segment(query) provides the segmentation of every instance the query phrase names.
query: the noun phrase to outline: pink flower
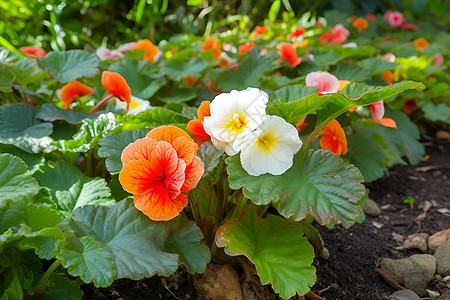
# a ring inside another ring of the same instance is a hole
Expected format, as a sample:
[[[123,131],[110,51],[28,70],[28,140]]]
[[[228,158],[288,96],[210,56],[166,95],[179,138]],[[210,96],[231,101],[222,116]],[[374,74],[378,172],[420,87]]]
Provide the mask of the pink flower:
[[[373,118],[376,122],[380,122],[383,118],[384,114],[385,113],[383,100],[380,100],[380,101],[370,104],[369,107],[371,111]]]
[[[434,64],[435,66],[439,66],[442,65],[443,61],[443,56],[439,53],[437,53],[433,58]]]
[[[396,56],[392,53],[388,53],[384,54],[381,58],[383,60],[385,60],[389,62],[390,63],[394,63],[396,59]]]
[[[127,43],[122,45],[117,48],[117,51],[122,52],[128,51],[132,51],[135,50],[135,47],[137,43],[135,42],[129,42],[131,43]]]
[[[100,59],[101,60],[116,60],[124,57],[124,55],[120,52],[116,50],[111,50],[104,47],[100,47],[96,49],[96,54]]]
[[[320,95],[330,93],[336,93],[339,87],[339,82],[338,78],[333,75],[326,72],[312,72],[308,74],[307,75],[305,80],[307,86],[311,86],[315,87],[319,89],[319,93]]]
[[[348,30],[341,24],[337,24],[331,31],[331,33],[333,37],[331,40],[332,43],[341,44],[347,39],[350,34]]]
[[[394,27],[398,27],[402,25],[405,21],[405,19],[402,13],[397,11],[394,12],[390,10],[389,10],[384,14],[383,18],[388,21],[391,26]]]
[[[377,21],[376,16],[373,14],[368,14],[364,17],[366,17],[366,19],[371,20],[369,21],[375,22]]]

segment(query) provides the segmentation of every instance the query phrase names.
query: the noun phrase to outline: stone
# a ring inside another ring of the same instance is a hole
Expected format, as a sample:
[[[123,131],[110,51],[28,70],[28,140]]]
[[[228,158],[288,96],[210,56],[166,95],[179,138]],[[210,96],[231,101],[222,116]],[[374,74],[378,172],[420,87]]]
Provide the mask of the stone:
[[[440,231],[434,234],[429,238],[428,242],[428,246],[431,250],[435,251],[439,245],[443,244],[445,242],[450,239],[450,228],[448,228],[448,229]]]
[[[405,290],[401,290],[397,291],[390,295],[388,299],[391,300],[420,300],[420,297],[414,292],[411,290],[407,289]]]
[[[233,268],[228,265],[222,265],[210,263],[203,274],[195,275],[193,279],[194,286],[198,294],[202,295],[203,298],[198,299],[234,300],[242,300],[242,293],[237,272]]]
[[[450,275],[450,240],[448,240],[437,248],[435,253],[434,256],[436,260],[436,270],[438,274],[444,277]]]
[[[420,296],[423,296],[426,292],[426,287],[433,277],[436,270],[436,261],[433,255],[426,254],[416,254],[407,258],[401,259],[397,259],[384,258],[381,262],[381,266],[382,270],[391,276],[396,281],[400,284],[402,284],[407,288],[412,290]]]
[[[369,215],[375,217],[379,216],[381,214],[381,210],[376,202],[370,198],[367,198],[367,199],[363,207],[364,212]]]
[[[429,235],[425,233],[420,233],[412,236],[406,240],[405,240],[403,244],[404,248],[409,249],[418,249],[424,252],[428,249],[428,246],[427,241],[429,237]]]

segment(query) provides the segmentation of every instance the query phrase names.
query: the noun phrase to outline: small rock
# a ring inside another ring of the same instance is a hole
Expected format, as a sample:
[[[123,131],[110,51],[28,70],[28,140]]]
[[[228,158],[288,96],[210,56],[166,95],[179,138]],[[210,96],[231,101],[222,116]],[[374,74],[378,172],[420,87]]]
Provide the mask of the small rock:
[[[369,215],[375,217],[379,216],[381,214],[381,210],[376,202],[371,199],[372,198],[367,198],[367,199],[363,207],[364,212]]]
[[[447,131],[442,130],[438,130],[436,133],[436,138],[439,139],[446,139],[450,140],[450,133]]]
[[[390,295],[388,299],[391,300],[420,300],[420,297],[414,292],[411,290],[407,289],[405,290],[401,290],[397,291]]]
[[[424,295],[426,292],[426,287],[433,277],[436,269],[436,260],[432,255],[426,254],[415,254],[408,258],[395,260],[388,258],[384,258],[381,262],[381,267],[383,271],[387,273],[396,281],[400,284],[404,284],[405,287],[411,289],[420,296]]]
[[[242,293],[237,272],[233,268],[228,265],[222,265],[211,263],[207,267],[204,273],[193,277],[194,286],[198,294],[202,295],[204,298],[199,299],[233,300],[242,300]]]
[[[326,260],[328,260],[330,256],[330,254],[329,250],[325,247],[323,247],[323,249],[321,253],[320,252],[320,257]]]
[[[450,228],[448,228],[448,229],[440,231],[434,234],[429,238],[428,242],[428,246],[431,250],[435,251],[439,245],[443,244],[445,242],[450,239]]]
[[[420,233],[412,236],[406,240],[405,240],[403,244],[404,248],[409,249],[418,249],[424,252],[428,249],[427,242],[429,235],[425,233]]]
[[[437,264],[436,270],[439,275],[444,276],[450,275],[450,240],[448,240],[437,248],[435,253],[434,256],[436,260],[436,266]]]

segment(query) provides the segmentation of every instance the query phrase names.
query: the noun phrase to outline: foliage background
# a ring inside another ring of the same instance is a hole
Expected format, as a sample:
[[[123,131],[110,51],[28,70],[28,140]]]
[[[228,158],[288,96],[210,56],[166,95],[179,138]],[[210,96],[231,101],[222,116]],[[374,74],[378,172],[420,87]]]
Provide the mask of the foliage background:
[[[103,44],[114,45],[145,38],[158,42],[175,34],[184,32],[199,35],[206,35],[217,30],[238,26],[242,30],[250,31],[257,25],[261,24],[266,17],[271,21],[282,18],[283,12],[289,12],[291,17],[299,17],[307,11],[321,17],[325,11],[337,10],[346,15],[364,15],[372,13],[382,13],[389,9],[402,11],[407,16],[433,23],[438,20],[445,25],[450,25],[450,11],[448,1],[444,0],[367,0],[363,1],[349,0],[233,0],[0,0],[0,45],[12,50],[17,47],[32,45],[55,51],[82,47],[92,50]]]

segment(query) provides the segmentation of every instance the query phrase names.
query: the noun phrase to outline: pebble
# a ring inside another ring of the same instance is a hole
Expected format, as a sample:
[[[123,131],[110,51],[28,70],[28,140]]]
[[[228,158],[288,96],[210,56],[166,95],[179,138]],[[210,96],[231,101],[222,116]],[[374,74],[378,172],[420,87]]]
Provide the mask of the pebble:
[[[390,295],[388,299],[391,300],[420,300],[420,297],[414,292],[411,290],[407,289],[405,290],[401,290],[397,291]]]
[[[381,214],[381,210],[376,202],[370,198],[367,198],[365,203],[363,207],[364,212],[369,215],[375,217],[379,216]]]
[[[418,233],[420,234],[416,234],[405,240],[403,244],[404,248],[409,249],[418,249],[424,252],[428,249],[427,241],[429,237],[430,236],[426,233]]]
[[[448,228],[448,229],[440,231],[434,234],[429,238],[428,242],[428,246],[431,250],[435,251],[438,247],[440,245],[450,239],[450,228]]]
[[[407,258],[394,260],[396,259],[385,258],[381,260],[381,266],[382,270],[391,276],[396,281],[400,284],[402,284],[407,288],[412,290],[420,296],[423,296],[426,292],[426,287],[433,277],[436,270],[436,261],[433,255],[426,254],[416,254]]]
[[[437,248],[435,253],[434,256],[436,260],[436,271],[439,275],[444,276],[446,276],[450,275],[450,240],[448,240]]]

